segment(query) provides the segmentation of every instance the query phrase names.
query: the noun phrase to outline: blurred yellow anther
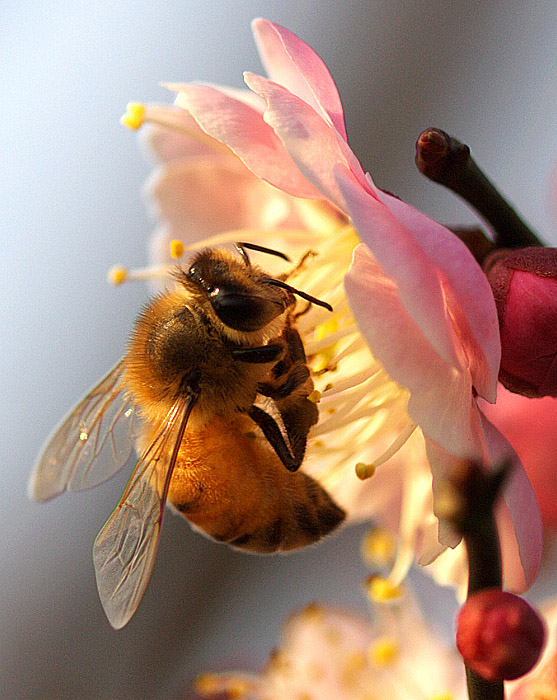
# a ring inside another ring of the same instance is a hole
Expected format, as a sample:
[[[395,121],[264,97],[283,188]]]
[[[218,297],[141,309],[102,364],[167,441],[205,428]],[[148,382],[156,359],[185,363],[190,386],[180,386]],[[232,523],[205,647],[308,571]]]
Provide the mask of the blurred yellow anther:
[[[301,614],[306,621],[316,622],[320,622],[324,619],[325,613],[324,608],[318,603],[314,602],[307,605],[303,610]]]
[[[334,646],[338,646],[341,644],[343,635],[340,629],[331,625],[324,630],[324,638],[329,645]]]
[[[217,693],[221,690],[221,681],[219,677],[211,673],[203,673],[195,679],[194,687],[196,692],[201,695],[209,695]]]
[[[128,279],[128,270],[124,267],[119,265],[115,265],[108,271],[107,278],[110,283],[117,286],[120,285]]]
[[[249,685],[244,679],[240,678],[231,678],[226,684],[225,691],[231,699],[236,699],[245,697],[248,693],[250,689]]]
[[[316,404],[320,402],[321,398],[321,392],[315,389],[308,396],[308,400]]]
[[[392,664],[397,660],[399,649],[396,640],[388,637],[381,637],[373,641],[369,648],[369,656],[370,660],[375,666],[383,668]]]
[[[454,700],[454,696],[451,692],[447,691],[443,691],[445,692],[437,693],[431,696],[428,700]]]
[[[376,473],[376,468],[374,464],[366,464],[362,462],[358,462],[355,467],[356,474],[360,480],[365,480],[372,477]]]
[[[344,664],[344,670],[351,672],[360,672],[365,668],[366,664],[366,658],[364,652],[356,650],[349,653],[346,658]]]
[[[366,582],[368,595],[372,601],[377,603],[395,599],[401,596],[403,591],[402,587],[394,584],[388,579],[378,576],[371,576]]]
[[[341,669],[341,681],[344,686],[349,689],[355,687],[358,683],[361,674],[366,667],[366,657],[363,651],[355,650],[347,654]]]
[[[326,674],[324,668],[314,661],[313,663],[308,664],[306,671],[309,679],[312,683],[317,683],[323,680]]]
[[[396,540],[392,534],[384,528],[376,527],[366,534],[362,540],[361,547],[361,554],[363,561],[371,567],[380,566],[389,566],[393,563],[396,549]]]
[[[292,670],[292,662],[285,653],[281,650],[276,650],[271,650],[269,661],[269,667],[275,671],[285,676],[290,674]]]
[[[143,123],[146,109],[144,105],[140,103],[130,102],[126,108],[126,112],[120,119],[121,124],[133,130],[139,129]]]
[[[443,481],[438,487],[435,499],[435,513],[438,518],[451,521],[458,517],[462,512],[464,508],[464,504],[463,499],[454,486],[448,481]]]
[[[170,254],[173,259],[179,258],[183,255],[184,251],[184,244],[179,240],[172,240],[170,243]]]

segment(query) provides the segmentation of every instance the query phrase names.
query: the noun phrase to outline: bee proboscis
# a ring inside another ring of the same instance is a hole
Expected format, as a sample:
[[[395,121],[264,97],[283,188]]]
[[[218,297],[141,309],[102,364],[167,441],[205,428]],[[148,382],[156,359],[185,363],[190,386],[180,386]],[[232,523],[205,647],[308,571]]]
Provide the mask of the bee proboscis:
[[[67,490],[83,490],[101,484],[125,465],[135,448],[140,456],[122,497],[95,540],[93,555],[99,596],[111,625],[117,629],[125,625],[138,607],[153,567],[166,500],[204,534],[231,546],[255,552],[288,551],[319,540],[343,521],[345,513],[313,478],[298,469],[303,461],[309,429],[318,421],[318,408],[308,397],[314,388],[301,339],[296,327],[295,297],[329,308],[325,303],[289,286],[283,278],[272,278],[248,259],[246,248],[280,255],[254,244],[238,243],[239,258],[225,250],[208,248],[197,253],[188,266],[175,269],[175,287],[154,297],[139,314],[125,357],[77,404],[50,437],[37,460],[30,484],[31,497],[44,502]]]

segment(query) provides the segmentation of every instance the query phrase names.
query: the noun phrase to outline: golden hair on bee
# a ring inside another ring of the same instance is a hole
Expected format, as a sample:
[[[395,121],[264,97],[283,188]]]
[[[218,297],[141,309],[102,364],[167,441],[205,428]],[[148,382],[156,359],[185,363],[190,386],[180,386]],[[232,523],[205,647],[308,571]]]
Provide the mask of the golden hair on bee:
[[[65,418],[43,448],[30,483],[30,494],[37,500],[48,500],[67,489],[80,490],[100,484],[123,467],[134,448],[140,456],[121,500],[98,535],[93,549],[98,592],[110,622],[116,629],[127,623],[139,604],[153,565],[166,500],[194,526],[213,539],[253,552],[288,551],[319,540],[343,521],[345,513],[316,481],[300,470],[309,432],[318,419],[318,408],[308,397],[314,388],[300,335],[296,329],[296,296],[330,309],[328,304],[291,287],[284,278],[272,278],[248,259],[247,248],[286,257],[254,244],[238,243],[240,258],[225,250],[209,248],[196,254],[187,266],[174,271],[175,287],[154,297],[138,315],[125,357]]]

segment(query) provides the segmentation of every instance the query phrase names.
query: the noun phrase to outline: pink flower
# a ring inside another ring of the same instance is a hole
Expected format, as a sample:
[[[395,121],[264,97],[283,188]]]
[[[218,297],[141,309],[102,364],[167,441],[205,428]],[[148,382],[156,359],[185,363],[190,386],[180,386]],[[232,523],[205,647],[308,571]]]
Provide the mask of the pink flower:
[[[455,534],[437,526],[432,496],[439,478],[460,459],[481,459],[488,466],[511,454],[516,465],[498,512],[507,584],[522,591],[536,576],[541,556],[541,526],[535,498],[521,464],[508,443],[479,410],[477,396],[494,402],[500,357],[500,344],[496,309],[487,279],[465,246],[449,230],[393,196],[377,188],[348,146],[341,103],[333,79],[315,51],[278,24],[259,19],[252,26],[269,78],[246,72],[245,80],[252,93],[204,84],[174,84],[167,87],[177,92],[176,107],[140,107],[140,120],[158,125],[150,132],[151,143],[163,164],[150,184],[162,223],[154,240],[153,254],[156,261],[168,260],[168,240],[179,237],[191,249],[202,236],[206,246],[237,240],[259,240],[292,253],[295,259],[311,248],[319,255],[296,273],[296,286],[333,304],[334,316],[316,308],[300,319],[300,328],[321,397],[320,422],[311,434],[305,469],[319,479],[354,517],[377,516],[402,537],[392,579],[401,579],[417,550],[422,564],[433,562],[445,548],[459,545]],[[464,580],[462,545],[438,558],[438,578]],[[364,486],[354,475],[355,461],[361,478],[378,473]]]

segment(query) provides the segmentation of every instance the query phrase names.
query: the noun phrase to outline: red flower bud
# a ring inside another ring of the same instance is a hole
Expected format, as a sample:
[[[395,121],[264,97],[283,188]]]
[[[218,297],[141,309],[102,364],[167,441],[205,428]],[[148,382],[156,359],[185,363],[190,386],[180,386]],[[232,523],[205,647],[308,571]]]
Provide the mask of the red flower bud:
[[[511,680],[526,674],[538,661],[545,643],[545,629],[543,621],[536,611],[523,599],[513,594],[491,587],[478,592],[469,597],[458,615],[456,640],[457,646],[466,664],[479,675],[490,681]]]
[[[486,272],[494,294],[498,312],[501,336],[502,356],[499,378],[503,385],[511,391],[533,398],[545,396],[557,397],[557,248],[532,247],[513,251],[505,250],[494,253],[487,261]]]

